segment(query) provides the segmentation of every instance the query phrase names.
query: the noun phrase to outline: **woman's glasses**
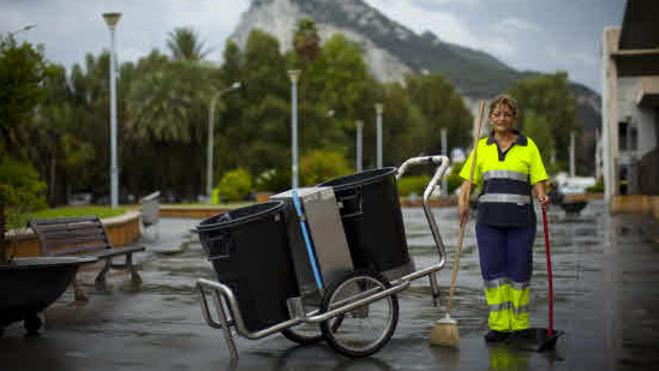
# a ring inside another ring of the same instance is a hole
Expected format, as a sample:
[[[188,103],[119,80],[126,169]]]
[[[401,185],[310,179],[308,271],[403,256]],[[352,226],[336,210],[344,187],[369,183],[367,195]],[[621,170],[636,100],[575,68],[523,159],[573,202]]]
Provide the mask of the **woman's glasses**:
[[[492,117],[498,117],[511,118],[515,115],[514,114],[510,112],[494,111],[495,112],[491,112],[490,115]]]

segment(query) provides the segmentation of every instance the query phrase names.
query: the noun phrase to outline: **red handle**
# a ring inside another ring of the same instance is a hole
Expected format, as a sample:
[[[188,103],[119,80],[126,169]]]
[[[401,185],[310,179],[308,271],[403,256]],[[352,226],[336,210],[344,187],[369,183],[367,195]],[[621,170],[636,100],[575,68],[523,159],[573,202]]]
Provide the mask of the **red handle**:
[[[552,266],[550,252],[550,244],[548,228],[547,221],[547,217],[546,208],[542,206],[543,220],[544,233],[546,252],[546,259],[548,280],[549,312],[549,326],[548,330],[547,337],[551,337],[553,334],[553,301]]]

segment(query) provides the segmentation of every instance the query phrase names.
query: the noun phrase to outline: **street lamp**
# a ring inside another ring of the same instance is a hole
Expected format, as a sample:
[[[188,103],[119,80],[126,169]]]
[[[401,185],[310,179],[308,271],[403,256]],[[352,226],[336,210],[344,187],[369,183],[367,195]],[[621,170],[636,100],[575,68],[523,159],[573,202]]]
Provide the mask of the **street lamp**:
[[[36,25],[35,23],[30,23],[17,30],[10,32],[9,31],[9,35],[13,37],[14,36],[19,33],[30,30],[31,29],[37,26]]]
[[[298,123],[297,110],[297,84],[301,70],[289,70],[288,73],[291,83],[291,126],[292,140],[291,144],[292,150],[292,188],[294,189],[298,188],[298,148],[297,127]]]
[[[356,135],[356,166],[357,172],[363,172],[362,158],[363,128],[363,124],[364,124],[362,120],[356,120],[356,126],[357,130]]]
[[[376,103],[375,105],[376,115],[377,113],[376,119],[377,141],[377,168],[382,168],[383,164],[382,157],[382,123],[383,103]]]
[[[207,182],[206,186],[207,201],[210,203],[212,199],[211,195],[212,191],[213,171],[213,166],[214,126],[215,108],[217,100],[224,94],[236,90],[241,87],[241,82],[236,81],[230,86],[221,90],[216,92],[211,98],[209,106],[208,119],[207,164]]]
[[[111,59],[109,68],[110,70],[110,89],[111,93],[110,108],[110,112],[111,120],[110,124],[111,154],[110,176],[111,180],[111,207],[115,209],[118,205],[118,176],[117,153],[117,129],[116,94],[116,72],[115,39],[115,29],[118,22],[121,17],[121,13],[115,12],[111,13],[104,13],[103,17],[110,30],[111,42]]]

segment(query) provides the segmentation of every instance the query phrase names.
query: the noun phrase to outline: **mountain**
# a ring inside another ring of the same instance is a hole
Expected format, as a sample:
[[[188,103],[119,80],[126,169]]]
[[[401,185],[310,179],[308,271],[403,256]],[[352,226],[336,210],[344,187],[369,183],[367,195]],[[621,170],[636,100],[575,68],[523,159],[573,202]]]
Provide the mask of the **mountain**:
[[[310,17],[315,20],[321,39],[326,39],[334,33],[341,32],[362,47],[365,60],[372,74],[380,81],[403,81],[404,75],[410,73],[438,72],[445,76],[462,94],[468,107],[475,113],[478,99],[491,97],[508,89],[516,80],[536,74],[515,70],[487,53],[442,41],[429,31],[419,34],[388,18],[379,11],[360,0],[253,0],[250,7],[243,15],[231,38],[243,48],[252,29],[258,28],[275,36],[279,41],[283,51],[291,49],[293,33],[300,18]],[[582,84],[572,83],[572,88],[577,97],[580,118],[586,132],[594,132],[600,125],[600,96]],[[594,152],[594,142],[591,135],[583,135],[588,140],[579,147],[585,157]]]

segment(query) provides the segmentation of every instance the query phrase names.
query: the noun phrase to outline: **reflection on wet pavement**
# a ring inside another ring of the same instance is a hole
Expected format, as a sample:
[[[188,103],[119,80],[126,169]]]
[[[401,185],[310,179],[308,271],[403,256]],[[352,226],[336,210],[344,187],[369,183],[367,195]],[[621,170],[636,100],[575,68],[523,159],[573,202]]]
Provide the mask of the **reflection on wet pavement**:
[[[459,350],[429,347],[426,339],[434,323],[443,313],[450,273],[450,264],[439,273],[442,308],[433,308],[428,279],[420,279],[400,295],[400,319],[392,341],[373,357],[355,360],[338,355],[325,345],[297,346],[281,336],[275,335],[256,341],[236,338],[241,358],[237,364],[232,364],[221,333],[207,326],[202,318],[194,288],[195,280],[200,277],[213,279],[214,273],[191,229],[199,221],[180,219],[161,219],[159,240],[143,239],[149,250],[142,269],[143,287],[136,293],[126,286],[127,276],[116,275],[110,278],[115,288],[109,293],[93,292],[94,269],[82,273],[82,278],[92,295],[87,305],[74,305],[70,290],[46,313],[46,329],[41,337],[25,338],[20,324],[12,324],[0,340],[0,362],[2,370],[107,370],[111,369],[206,370],[228,369],[299,370],[368,370],[489,369],[493,370],[528,369],[628,369],[633,370],[659,368],[659,250],[657,222],[639,215],[609,215],[605,204],[596,202],[588,205],[579,217],[568,217],[558,208],[551,208],[549,212],[555,295],[555,327],[566,332],[553,352],[531,353],[502,346],[487,346],[483,340],[487,314],[482,288],[473,222],[467,229],[458,282],[458,296],[454,314],[459,321],[462,345]],[[421,209],[403,209],[410,251],[418,269],[434,263],[437,257],[430,232]],[[531,317],[534,326],[543,327],[547,324],[546,276],[542,228],[538,223],[533,267]],[[444,243],[452,259],[458,229],[456,208],[434,210]]]

